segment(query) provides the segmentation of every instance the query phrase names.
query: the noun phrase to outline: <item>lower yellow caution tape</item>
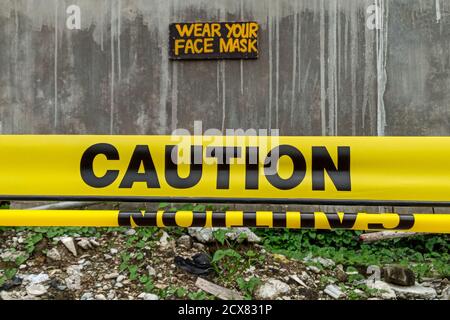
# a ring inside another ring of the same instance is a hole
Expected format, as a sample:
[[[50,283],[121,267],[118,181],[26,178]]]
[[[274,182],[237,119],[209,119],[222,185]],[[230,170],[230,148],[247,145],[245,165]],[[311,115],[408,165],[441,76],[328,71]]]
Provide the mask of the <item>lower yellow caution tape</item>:
[[[142,211],[94,210],[0,210],[0,226],[50,226],[107,227],[128,226],[132,227],[147,226],[168,227],[172,226],[183,227],[250,227],[273,228],[291,228],[296,229],[303,228],[328,230],[333,229],[366,230],[389,230],[434,233],[450,233],[450,214],[432,214],[420,213],[408,214],[386,213],[351,213],[337,212],[333,213],[315,212],[298,212],[293,211],[283,212],[260,211],[254,212],[234,211],[218,212],[208,211],[204,212],[184,211],[154,211],[150,212]]]

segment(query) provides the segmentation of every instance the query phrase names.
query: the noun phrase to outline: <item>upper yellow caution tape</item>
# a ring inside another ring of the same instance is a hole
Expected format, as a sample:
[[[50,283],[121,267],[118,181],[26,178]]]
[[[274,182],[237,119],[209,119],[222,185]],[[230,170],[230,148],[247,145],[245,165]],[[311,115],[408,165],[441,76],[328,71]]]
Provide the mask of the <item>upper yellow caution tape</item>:
[[[131,201],[136,200],[264,202],[282,203],[403,204],[450,205],[450,137],[281,137],[163,136],[86,136],[74,135],[56,136],[23,135],[19,136],[0,135],[0,199],[97,199]]]

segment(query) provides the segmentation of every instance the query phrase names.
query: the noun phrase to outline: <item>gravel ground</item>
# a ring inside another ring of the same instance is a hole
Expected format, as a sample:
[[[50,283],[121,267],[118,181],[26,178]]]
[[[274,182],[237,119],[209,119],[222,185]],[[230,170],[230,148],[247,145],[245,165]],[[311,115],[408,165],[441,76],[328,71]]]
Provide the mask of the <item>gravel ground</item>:
[[[198,276],[182,269],[175,264],[175,257],[189,258],[202,252],[213,258],[218,250],[225,252],[223,258],[214,262],[210,274],[199,276],[249,299],[445,299],[449,299],[450,288],[448,279],[438,277],[421,279],[422,283],[417,283],[411,270],[397,266],[381,266],[383,280],[374,278],[364,270],[355,270],[337,264],[332,260],[313,256],[302,260],[293,260],[279,254],[269,253],[259,244],[257,236],[251,241],[233,242],[231,247],[212,239],[202,239],[196,231],[188,234],[179,231],[146,230],[120,229],[97,232],[89,235],[70,232],[52,237],[47,233],[36,233],[27,229],[14,229],[0,230],[0,299],[99,299],[215,299],[215,296],[199,288],[196,284]],[[375,265],[372,269],[378,270]]]

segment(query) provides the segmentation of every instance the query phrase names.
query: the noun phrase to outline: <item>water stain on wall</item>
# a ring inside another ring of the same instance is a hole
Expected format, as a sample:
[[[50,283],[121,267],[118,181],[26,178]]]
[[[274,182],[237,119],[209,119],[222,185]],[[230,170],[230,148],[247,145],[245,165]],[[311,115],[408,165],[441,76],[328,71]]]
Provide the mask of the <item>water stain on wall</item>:
[[[204,128],[279,128],[282,135],[450,135],[450,2],[445,0],[262,0],[177,0],[159,1],[129,0],[5,0],[0,3],[0,125],[1,133],[167,134],[177,127],[191,129],[195,120],[202,120]],[[260,59],[252,61],[169,61],[168,56],[168,26],[170,22],[190,21],[243,21],[259,21],[260,26],[259,41]],[[66,29],[67,7],[76,3],[81,9],[81,30]],[[368,29],[368,6],[376,5],[380,12],[378,29]]]

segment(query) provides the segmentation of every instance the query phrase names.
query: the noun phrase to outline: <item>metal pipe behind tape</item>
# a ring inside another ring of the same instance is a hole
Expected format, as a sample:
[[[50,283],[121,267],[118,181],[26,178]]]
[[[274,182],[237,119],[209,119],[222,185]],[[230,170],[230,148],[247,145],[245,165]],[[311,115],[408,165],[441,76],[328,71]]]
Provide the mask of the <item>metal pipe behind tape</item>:
[[[119,226],[142,227],[148,226],[165,227],[247,227],[270,228],[313,229],[329,230],[334,229],[363,230],[385,230],[436,233],[450,233],[450,214],[434,214],[420,213],[408,214],[386,213],[351,213],[335,212],[331,213],[319,212],[301,212],[291,211],[283,212],[261,211],[252,212],[236,211],[215,212],[211,211],[202,212],[186,211],[129,211],[107,210],[0,210],[0,226],[40,226],[115,227]]]

